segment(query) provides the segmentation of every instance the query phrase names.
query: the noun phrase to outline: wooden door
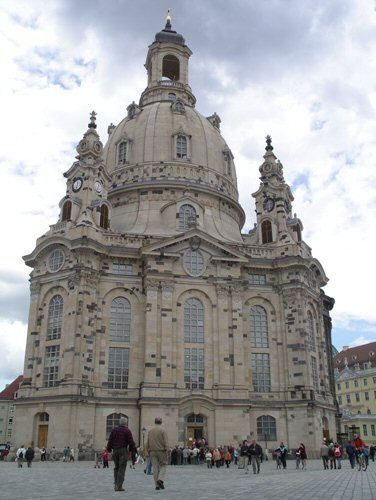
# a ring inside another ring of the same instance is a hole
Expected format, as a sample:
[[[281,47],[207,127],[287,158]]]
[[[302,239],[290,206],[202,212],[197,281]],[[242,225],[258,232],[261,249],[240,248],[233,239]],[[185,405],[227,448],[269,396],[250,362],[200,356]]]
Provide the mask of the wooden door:
[[[38,439],[38,448],[47,447],[48,429],[48,425],[41,425],[39,426]]]
[[[195,438],[195,428],[193,427],[188,427],[187,430],[187,444],[191,446]]]

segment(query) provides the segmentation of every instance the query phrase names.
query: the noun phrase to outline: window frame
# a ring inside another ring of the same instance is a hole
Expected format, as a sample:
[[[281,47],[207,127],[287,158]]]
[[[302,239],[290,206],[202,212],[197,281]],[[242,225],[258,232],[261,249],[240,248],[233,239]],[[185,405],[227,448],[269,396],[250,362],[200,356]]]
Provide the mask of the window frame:
[[[125,140],[121,140],[117,146],[117,166],[123,166],[129,163],[128,159],[129,153],[129,141]]]
[[[249,335],[250,343],[251,347],[256,348],[269,348],[269,339],[268,316],[267,312],[264,307],[257,304],[251,306],[249,312]]]
[[[184,347],[184,385],[185,389],[193,390],[198,389],[205,389],[205,351],[204,347]]]
[[[110,316],[109,339],[110,342],[130,342],[131,335],[131,331],[132,311],[131,303],[127,297],[119,296],[114,298],[111,302]]]
[[[267,219],[261,222],[261,234],[262,244],[266,244],[274,242],[273,241],[273,231],[272,224],[270,220]]]
[[[259,392],[266,393],[271,392],[271,372],[270,357],[269,353],[251,353],[251,366],[252,372],[253,392]]]
[[[263,415],[258,417],[256,421],[257,435],[258,440],[264,440],[265,438],[269,441],[277,441],[277,432],[276,419],[270,415]],[[268,431],[269,432],[265,432],[267,427]]]
[[[188,203],[183,203],[179,208],[178,213],[178,217],[179,231],[186,231],[190,229],[189,224],[189,219],[194,217],[197,221],[197,213],[196,208],[192,205]]]
[[[129,347],[108,347],[108,362],[107,381],[107,385],[108,389],[115,390],[120,390],[128,388],[129,378],[129,371],[130,351]],[[116,363],[116,361],[120,361],[120,363]]]
[[[45,354],[43,374],[43,388],[55,387],[58,385],[58,381],[60,358],[60,344],[56,344],[51,346],[47,346],[45,350]]]
[[[49,301],[47,317],[47,330],[46,341],[57,340],[61,338],[63,328],[64,308],[64,301],[63,297],[59,294],[55,294]]]
[[[189,248],[184,252],[183,257],[183,266],[186,272],[191,276],[196,277],[201,276],[205,272],[206,268],[206,261],[204,256],[202,252],[198,249],[193,249]]]
[[[198,343],[203,344],[205,341],[205,311],[204,306],[201,300],[195,297],[192,297],[187,299],[184,303],[184,343]]]

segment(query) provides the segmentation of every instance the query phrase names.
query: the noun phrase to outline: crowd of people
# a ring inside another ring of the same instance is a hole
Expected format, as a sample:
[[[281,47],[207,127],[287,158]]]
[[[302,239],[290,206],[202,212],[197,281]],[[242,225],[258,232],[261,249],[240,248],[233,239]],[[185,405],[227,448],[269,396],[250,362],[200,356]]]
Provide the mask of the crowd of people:
[[[345,450],[352,469],[355,467],[355,463],[359,463],[360,456],[363,455],[365,460],[366,467],[368,466],[369,458],[373,461],[375,460],[376,447],[374,446],[369,447],[356,433],[353,440],[349,440],[344,450],[341,444],[337,442],[330,441],[327,443],[325,439],[321,446],[320,453],[325,471],[326,470],[331,469],[341,469]]]

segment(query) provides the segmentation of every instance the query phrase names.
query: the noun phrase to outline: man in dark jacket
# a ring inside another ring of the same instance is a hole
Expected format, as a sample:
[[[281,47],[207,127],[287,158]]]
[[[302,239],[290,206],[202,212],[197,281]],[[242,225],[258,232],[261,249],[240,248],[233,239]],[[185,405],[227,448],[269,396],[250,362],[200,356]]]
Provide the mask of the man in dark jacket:
[[[261,446],[257,443],[256,444],[256,440],[253,440],[248,448],[248,455],[252,465],[254,475],[255,473],[256,475],[256,469],[258,474],[260,471],[260,464],[262,457],[262,450]]]
[[[348,441],[348,443],[346,447],[346,452],[348,456],[351,466],[352,469],[354,469],[355,465],[355,461],[356,451],[354,446],[352,442],[350,441]]]
[[[25,458],[27,462],[27,466],[30,467],[35,454],[34,450],[29,446],[26,451],[25,454]]]
[[[131,431],[127,428],[127,421],[125,417],[121,417],[119,421],[119,426],[112,430],[108,440],[107,449],[111,454],[113,449],[112,457],[114,462],[114,487],[115,491],[124,491],[123,485],[128,456],[129,451],[135,450],[135,445]]]

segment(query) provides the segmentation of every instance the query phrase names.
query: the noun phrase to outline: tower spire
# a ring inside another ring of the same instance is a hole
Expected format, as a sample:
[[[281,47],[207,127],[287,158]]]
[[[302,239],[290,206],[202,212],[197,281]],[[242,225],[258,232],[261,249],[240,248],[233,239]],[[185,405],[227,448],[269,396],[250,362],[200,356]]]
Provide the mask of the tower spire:
[[[172,18],[171,17],[170,10],[169,8],[167,12],[166,21],[165,30],[171,30],[172,26],[171,22]]]
[[[272,145],[271,146],[272,139],[270,135],[268,134],[265,139],[266,139],[266,142],[267,146],[265,148],[266,151],[272,151],[274,149]]]
[[[97,113],[94,111],[93,110],[90,114],[90,123],[88,124],[88,128],[91,129],[96,129],[97,127],[96,123],[96,119]]]

